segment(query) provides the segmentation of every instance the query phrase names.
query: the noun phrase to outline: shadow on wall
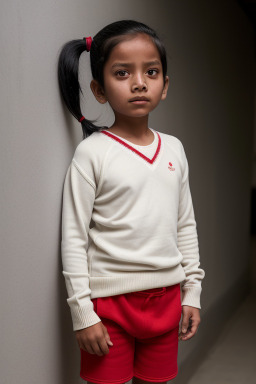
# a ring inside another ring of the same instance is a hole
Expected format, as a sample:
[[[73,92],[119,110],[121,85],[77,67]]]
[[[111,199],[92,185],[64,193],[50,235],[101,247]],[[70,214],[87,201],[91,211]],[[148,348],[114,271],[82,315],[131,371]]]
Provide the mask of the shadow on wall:
[[[72,320],[69,307],[66,300],[67,298],[67,293],[65,284],[65,280],[62,274],[62,270],[63,268],[61,258],[61,249],[60,249],[58,258],[59,262],[58,269],[59,273],[56,279],[57,285],[56,290],[58,297],[59,310],[58,311],[59,318],[58,321],[58,326],[59,334],[56,340],[59,340],[58,351],[59,357],[58,361],[60,366],[57,368],[60,373],[60,381],[62,384],[79,383],[80,363],[80,350],[77,342],[75,337],[75,333],[73,330]],[[61,217],[60,222],[59,235],[61,239]],[[74,378],[78,378],[74,381]],[[84,384],[87,382],[82,382]]]

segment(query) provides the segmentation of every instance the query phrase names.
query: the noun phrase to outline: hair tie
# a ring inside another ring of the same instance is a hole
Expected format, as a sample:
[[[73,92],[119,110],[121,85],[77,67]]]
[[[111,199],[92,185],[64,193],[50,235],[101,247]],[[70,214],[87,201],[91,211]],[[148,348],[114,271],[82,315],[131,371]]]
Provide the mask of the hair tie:
[[[85,118],[83,115],[79,120],[79,122],[82,122]]]
[[[91,48],[92,40],[93,40],[91,36],[87,37],[85,37],[82,39],[86,40],[86,48],[87,52],[89,52]]]

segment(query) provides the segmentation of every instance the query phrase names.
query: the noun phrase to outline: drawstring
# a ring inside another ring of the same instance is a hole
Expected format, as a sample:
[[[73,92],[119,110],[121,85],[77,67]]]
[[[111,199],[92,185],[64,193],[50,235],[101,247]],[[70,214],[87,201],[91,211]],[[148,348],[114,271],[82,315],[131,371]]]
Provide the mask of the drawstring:
[[[160,296],[166,293],[166,287],[162,287],[160,291],[152,292],[148,294],[149,293],[143,293],[147,295],[148,295],[142,306],[144,307],[147,304],[151,297],[158,296]]]

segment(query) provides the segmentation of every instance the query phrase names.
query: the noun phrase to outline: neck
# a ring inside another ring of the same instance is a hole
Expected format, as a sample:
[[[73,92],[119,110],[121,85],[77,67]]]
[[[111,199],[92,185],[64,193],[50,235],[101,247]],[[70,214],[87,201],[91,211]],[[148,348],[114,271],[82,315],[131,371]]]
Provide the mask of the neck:
[[[148,124],[148,115],[140,117],[134,118],[129,117],[125,116],[121,116],[115,115],[115,120],[113,124],[110,128],[113,132],[117,134],[119,133],[126,137],[127,139],[132,138],[141,138],[144,136],[148,136],[150,129],[149,131]]]

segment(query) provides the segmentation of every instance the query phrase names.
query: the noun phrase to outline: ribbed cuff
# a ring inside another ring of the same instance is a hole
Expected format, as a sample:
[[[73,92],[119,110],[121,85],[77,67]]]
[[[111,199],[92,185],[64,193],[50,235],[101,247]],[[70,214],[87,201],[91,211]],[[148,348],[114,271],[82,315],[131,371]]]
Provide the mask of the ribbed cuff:
[[[95,324],[101,321],[101,320],[94,310],[91,309],[91,306],[81,307],[76,306],[76,307],[71,308],[71,313],[73,325],[73,329],[74,331],[86,328]]]
[[[194,307],[201,309],[200,302],[200,298],[202,289],[201,285],[198,286],[182,287],[181,294],[181,305],[186,305]]]

